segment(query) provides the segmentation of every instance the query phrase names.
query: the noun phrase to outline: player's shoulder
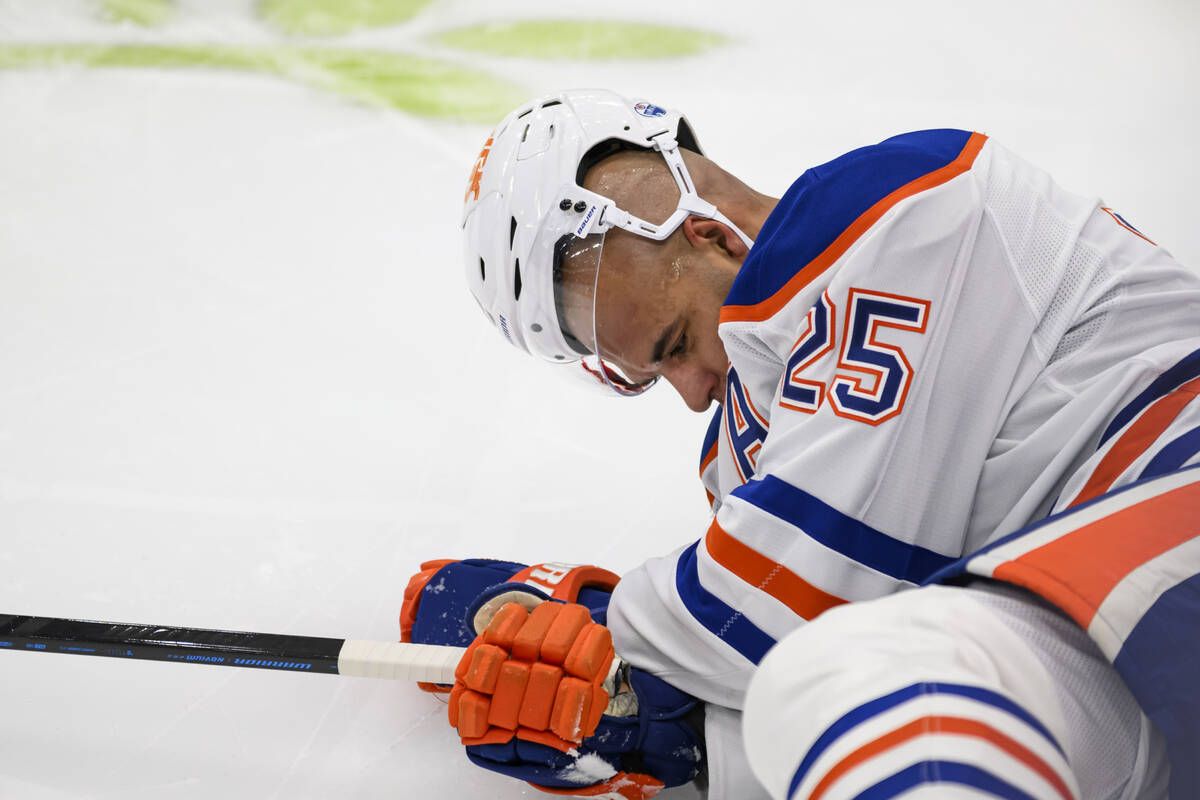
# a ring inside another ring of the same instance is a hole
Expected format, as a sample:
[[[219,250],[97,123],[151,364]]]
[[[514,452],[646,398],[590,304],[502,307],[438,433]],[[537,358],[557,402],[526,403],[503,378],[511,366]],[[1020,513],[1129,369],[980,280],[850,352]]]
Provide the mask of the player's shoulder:
[[[848,152],[828,162],[808,169],[786,192],[773,216],[779,224],[775,230],[763,229],[770,235],[780,235],[796,215],[803,211],[805,227],[820,232],[840,232],[857,216],[896,191],[954,165],[969,167],[985,138],[982,134],[956,129],[931,129],[905,133]],[[910,187],[919,192],[925,184]]]
[[[932,129],[901,134],[869,146],[859,148],[806,171],[788,189],[764,225],[727,298],[725,306],[752,307],[763,303],[779,292],[794,277],[839,245],[855,238],[900,200],[937,186],[971,168],[986,136],[958,129]]]

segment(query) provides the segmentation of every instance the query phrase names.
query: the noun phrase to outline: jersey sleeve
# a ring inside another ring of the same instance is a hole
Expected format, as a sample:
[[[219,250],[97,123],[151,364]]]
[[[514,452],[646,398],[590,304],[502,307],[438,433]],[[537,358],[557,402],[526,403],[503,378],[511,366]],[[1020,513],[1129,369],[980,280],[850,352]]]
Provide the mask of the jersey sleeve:
[[[891,140],[807,173],[780,202],[738,276],[723,311],[720,332],[731,362],[717,444],[720,507],[704,537],[663,558],[652,559],[625,576],[614,595],[609,620],[619,654],[710,703],[740,709],[752,669],[781,637],[832,607],[910,588],[979,545],[967,535],[980,474],[1014,394],[1042,357],[1029,346],[1041,318],[1011,265],[1011,252],[987,211],[994,159],[984,137],[959,131],[932,131]],[[1068,229],[1089,213],[1087,203],[1070,201],[1060,216]]]

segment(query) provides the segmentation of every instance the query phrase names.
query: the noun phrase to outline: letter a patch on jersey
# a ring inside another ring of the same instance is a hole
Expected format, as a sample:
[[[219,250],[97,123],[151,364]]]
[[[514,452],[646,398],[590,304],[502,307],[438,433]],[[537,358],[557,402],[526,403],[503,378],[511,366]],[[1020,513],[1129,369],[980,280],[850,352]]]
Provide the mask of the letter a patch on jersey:
[[[769,424],[754,406],[735,369],[731,366],[727,373],[725,405],[725,429],[732,457],[742,483],[747,482],[755,473],[757,456],[768,433]]]

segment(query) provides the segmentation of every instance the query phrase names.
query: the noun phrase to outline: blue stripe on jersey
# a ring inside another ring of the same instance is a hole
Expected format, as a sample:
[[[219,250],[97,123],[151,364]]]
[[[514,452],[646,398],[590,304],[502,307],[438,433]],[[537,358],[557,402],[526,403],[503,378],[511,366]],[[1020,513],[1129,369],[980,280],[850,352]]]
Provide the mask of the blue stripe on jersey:
[[[827,163],[808,170],[791,186],[769,216],[737,276],[725,303],[729,305],[754,305],[772,296],[800,270],[827,248],[859,217],[879,201],[904,185],[946,166],[957,158],[970,138],[970,132],[945,129],[907,133],[849,152]]]
[[[1170,393],[1184,383],[1200,375],[1200,349],[1192,353],[1164,372],[1131,402],[1121,409],[1102,435],[1097,449],[1103,446],[1105,442],[1123,428],[1155,400]]]
[[[1163,476],[1154,476],[1138,480],[1107,492],[1084,503],[1065,509],[1007,535],[952,563],[948,566],[929,576],[923,585],[946,584],[954,584],[956,579],[968,573],[967,564],[975,557],[991,551],[1016,539],[1027,535],[1068,515],[1077,513],[1095,504],[1104,502],[1119,494],[1133,489]],[[1180,468],[1174,472],[1183,472],[1191,470],[1200,470],[1200,464]]]
[[[709,423],[706,433],[704,437],[700,454],[700,463],[702,464],[712,447],[716,445],[721,428],[723,416],[723,409],[719,404]]]
[[[776,641],[748,620],[741,612],[737,611],[707,590],[700,583],[696,560],[699,541],[680,553],[676,570],[676,588],[681,599],[688,611],[703,626],[754,664],[758,664]]]
[[[816,760],[839,738],[862,723],[918,696],[936,694],[947,694],[965,697],[1001,710],[1021,720],[1035,730],[1061,753],[1062,749],[1052,735],[1037,718],[1005,696],[985,688],[954,684],[931,682],[914,684],[863,704],[844,715],[826,729],[807,752],[794,774],[789,786],[788,797],[792,796]]]
[[[1165,591],[1143,616],[1125,641],[1113,664],[1146,714],[1165,736],[1170,762],[1170,798],[1200,798],[1200,761],[1195,757],[1200,751],[1200,682],[1197,678],[1197,666],[1200,662],[1200,573]]]
[[[1139,476],[1140,480],[1159,476],[1177,470],[1194,457],[1200,450],[1200,427],[1196,427],[1178,437],[1167,444],[1153,457]]]
[[[932,574],[956,561],[957,557],[946,556],[923,547],[896,539],[842,513],[813,496],[773,475],[767,475],[733,490],[732,494],[774,516],[799,528],[811,538],[834,551],[896,579],[917,583],[924,581]]]
[[[1007,800],[1036,800],[1032,796],[1022,791],[1017,787],[974,765],[948,761],[925,761],[913,764],[894,774],[856,795],[855,800],[889,800],[900,795],[913,788],[925,784],[957,784],[967,786]]]

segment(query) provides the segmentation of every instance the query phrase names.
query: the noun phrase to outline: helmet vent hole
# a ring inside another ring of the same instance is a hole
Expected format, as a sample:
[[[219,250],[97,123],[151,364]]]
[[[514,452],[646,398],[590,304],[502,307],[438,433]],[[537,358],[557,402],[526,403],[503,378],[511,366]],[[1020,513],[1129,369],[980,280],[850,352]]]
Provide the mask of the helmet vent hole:
[[[480,258],[479,262],[479,266],[480,270],[481,280],[486,281],[486,276],[485,263],[483,258]]]
[[[548,128],[548,139],[553,139],[555,134],[555,126],[551,124]]]
[[[531,325],[531,330],[536,333],[540,333],[542,330],[542,326],[536,322]]]
[[[520,140],[523,144],[526,140],[531,126],[530,124],[526,124]]]
[[[559,105],[561,105],[561,101],[555,100],[551,100],[551,101],[544,103],[542,106],[543,109]]]
[[[510,251],[512,250],[515,237],[515,232],[517,227],[517,223],[514,217],[510,217]]]
[[[514,259],[514,300],[519,300],[522,288],[522,282],[520,270],[519,259]]]

